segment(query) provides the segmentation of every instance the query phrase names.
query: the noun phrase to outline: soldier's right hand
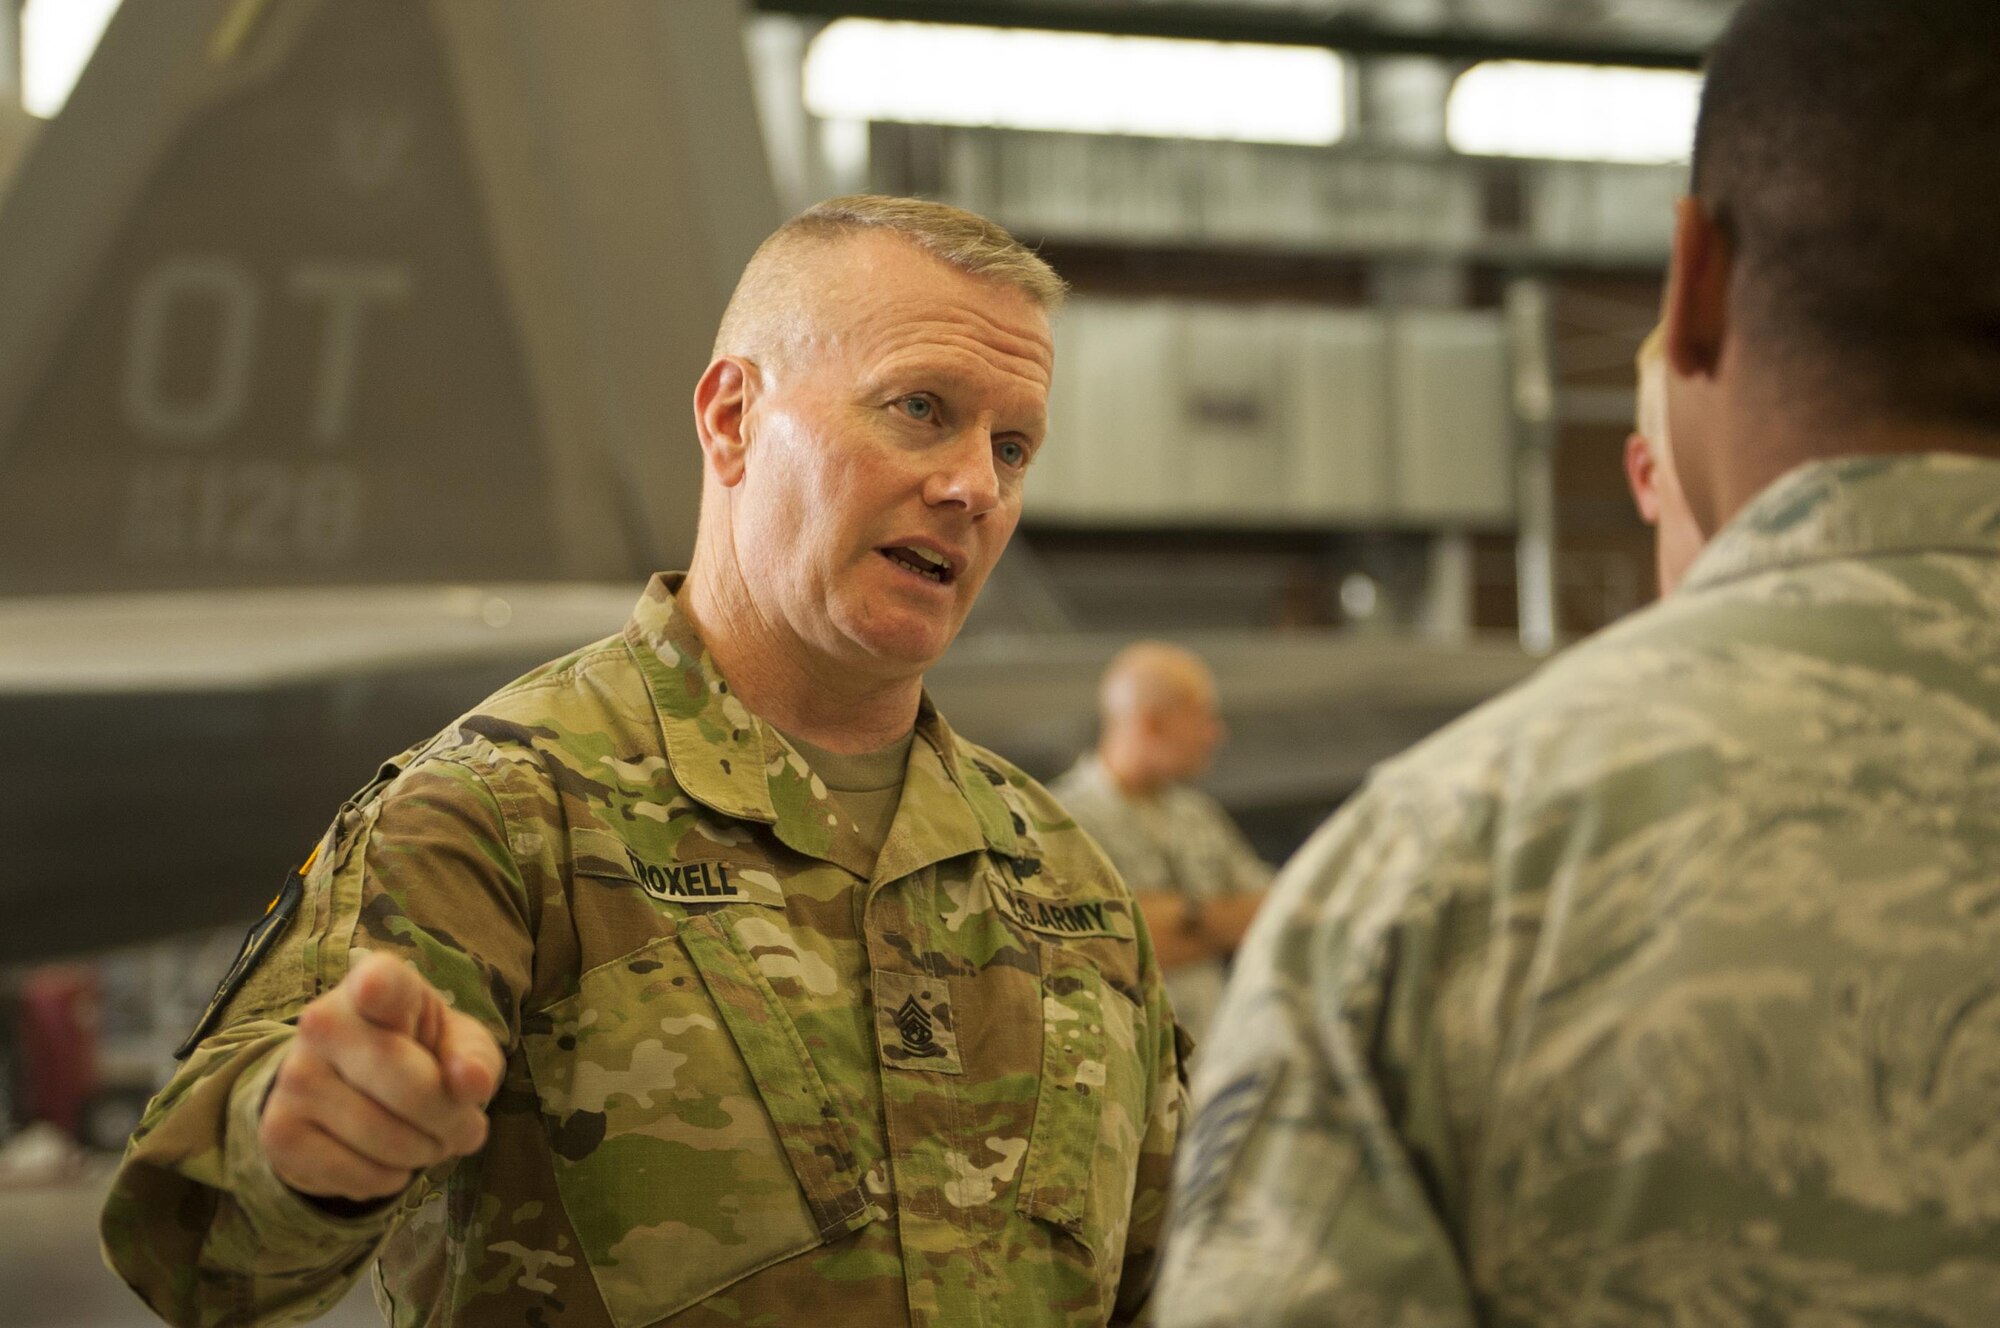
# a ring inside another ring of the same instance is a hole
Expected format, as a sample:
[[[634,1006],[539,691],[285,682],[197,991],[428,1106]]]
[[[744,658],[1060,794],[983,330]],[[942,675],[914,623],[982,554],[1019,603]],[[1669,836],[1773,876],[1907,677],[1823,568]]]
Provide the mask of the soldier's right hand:
[[[364,954],[338,985],[309,1004],[299,1015],[297,1036],[286,1051],[262,1110],[258,1137],[277,1177],[292,1189],[311,1197],[362,1201],[398,1195],[421,1169],[479,1150],[487,1135],[484,1107],[498,1086],[505,1063],[498,1043],[480,1022],[455,1010],[409,964],[387,955]]]

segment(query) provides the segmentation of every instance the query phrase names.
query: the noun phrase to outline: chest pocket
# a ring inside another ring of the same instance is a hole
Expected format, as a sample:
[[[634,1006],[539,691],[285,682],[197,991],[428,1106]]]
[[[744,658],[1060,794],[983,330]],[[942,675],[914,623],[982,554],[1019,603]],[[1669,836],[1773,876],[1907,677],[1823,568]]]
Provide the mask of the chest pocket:
[[[637,1328],[671,1316],[757,1271],[858,1229],[870,1220],[851,1140],[790,1016],[734,930],[744,916],[783,917],[757,905],[734,904],[677,920],[674,933],[583,975],[578,993],[529,1021],[523,1039],[549,1135],[557,1186],[611,1318],[618,1328]]]
[[[1107,980],[1096,958],[1078,942],[1041,937],[1035,944],[1040,970],[1042,1066],[1034,1120],[1018,1200],[1019,1211],[1062,1232],[1090,1266],[1105,1305],[1112,1304],[1121,1271],[1151,1093],[1152,1041],[1142,1009]],[[1094,948],[1132,943],[1099,941]]]

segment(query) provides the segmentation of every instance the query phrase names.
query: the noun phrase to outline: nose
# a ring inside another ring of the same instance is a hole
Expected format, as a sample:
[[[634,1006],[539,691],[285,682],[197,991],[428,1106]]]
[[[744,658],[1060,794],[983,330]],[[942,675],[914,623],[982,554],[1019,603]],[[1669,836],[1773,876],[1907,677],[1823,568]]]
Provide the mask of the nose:
[[[991,432],[987,427],[973,427],[965,430],[948,444],[934,452],[936,463],[925,481],[924,498],[930,506],[957,506],[976,519],[997,507],[1000,500],[1000,484],[994,456]]]

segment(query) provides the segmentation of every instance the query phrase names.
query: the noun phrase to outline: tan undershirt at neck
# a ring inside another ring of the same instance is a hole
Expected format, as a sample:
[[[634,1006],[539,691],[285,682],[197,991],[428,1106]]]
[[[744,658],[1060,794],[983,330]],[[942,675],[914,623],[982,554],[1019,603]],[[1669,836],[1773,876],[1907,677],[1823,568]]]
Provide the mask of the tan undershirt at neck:
[[[908,759],[915,736],[914,732],[876,751],[853,754],[834,753],[793,736],[785,735],[826,787],[838,810],[852,825],[872,858],[879,858],[901,798]]]

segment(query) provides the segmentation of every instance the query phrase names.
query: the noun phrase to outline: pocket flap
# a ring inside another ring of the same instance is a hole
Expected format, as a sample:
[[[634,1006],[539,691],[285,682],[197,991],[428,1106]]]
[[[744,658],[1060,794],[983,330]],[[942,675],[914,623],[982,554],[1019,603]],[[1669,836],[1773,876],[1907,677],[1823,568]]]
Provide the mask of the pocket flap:
[[[824,1086],[787,1014],[747,1020],[740,1011],[758,979],[717,926],[739,908],[696,913],[673,934],[583,974],[577,993],[523,1020],[523,1045],[544,1122],[555,1184],[614,1328],[650,1328],[716,1295],[734,1283],[861,1228],[882,1211],[864,1201],[853,1157]],[[816,1157],[796,1144],[803,1125],[828,1156]]]
[[[1106,988],[1096,968],[1044,943],[1038,948],[1042,974],[1043,1063],[1034,1121],[1018,1206],[1025,1215],[1048,1222],[1082,1241],[1086,1238],[1092,1175],[1099,1147],[1101,1118],[1107,1081]]]
[[[859,1165],[848,1134],[838,1118],[832,1098],[791,1018],[758,970],[755,960],[720,916],[705,914],[685,920],[678,933],[745,1061],[822,1232],[828,1238],[861,1228],[869,1219],[869,1208],[861,1188]]]

